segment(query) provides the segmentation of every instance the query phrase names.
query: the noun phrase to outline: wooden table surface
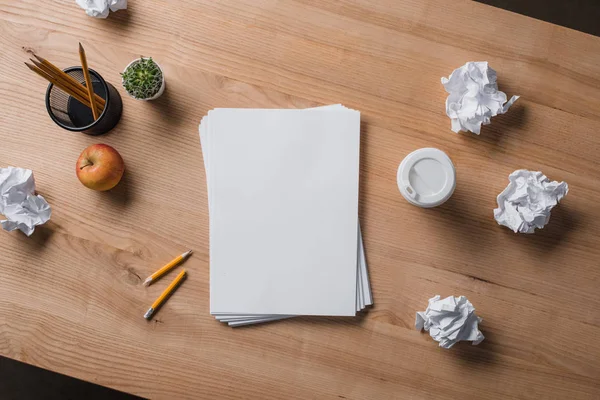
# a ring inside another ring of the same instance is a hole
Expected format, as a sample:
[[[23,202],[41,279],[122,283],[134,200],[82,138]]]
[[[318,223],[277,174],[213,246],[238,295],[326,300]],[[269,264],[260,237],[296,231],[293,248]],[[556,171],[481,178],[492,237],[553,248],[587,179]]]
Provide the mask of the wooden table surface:
[[[33,169],[39,190],[54,208],[51,221],[29,238],[17,232],[0,232],[0,355],[128,392],[151,398],[320,399],[469,399],[580,399],[600,396],[600,38],[469,1],[273,0],[130,0],[129,8],[101,21],[87,16],[72,0],[0,0],[0,164]],[[301,318],[240,329],[229,328],[209,316],[208,218],[205,179],[197,128],[201,117],[214,107],[299,108],[340,102],[362,112],[360,214],[376,306],[355,318]],[[63,67],[78,64],[77,42],[85,44],[89,65],[118,87],[124,102],[123,119],[111,133],[97,138],[61,130],[49,119],[43,102],[46,84],[22,65],[32,50]],[[439,78],[472,60],[487,60],[498,72],[501,91],[523,96],[507,114],[496,118],[480,135],[452,133],[444,109],[445,93]],[[517,235],[495,223],[492,210],[512,171],[522,168],[542,171],[554,180],[567,180],[571,192],[553,213],[549,226],[535,235]],[[395,179],[398,162],[411,151],[428,145],[447,151],[457,168],[457,190],[449,202],[429,211],[409,205],[398,192]],[[426,334],[414,330],[415,313],[434,295],[467,295],[484,321],[480,327],[487,339],[479,346],[462,343],[449,350],[442,349]],[[112,192],[100,193],[83,188],[75,176],[75,160],[86,146],[102,142],[118,148],[127,165],[124,181]],[[154,57],[166,71],[167,91],[157,102],[139,102],[127,97],[120,85],[120,70],[139,55]],[[141,317],[165,285],[144,288],[140,282],[158,267],[189,248],[196,253],[185,265],[190,277],[150,323]]]

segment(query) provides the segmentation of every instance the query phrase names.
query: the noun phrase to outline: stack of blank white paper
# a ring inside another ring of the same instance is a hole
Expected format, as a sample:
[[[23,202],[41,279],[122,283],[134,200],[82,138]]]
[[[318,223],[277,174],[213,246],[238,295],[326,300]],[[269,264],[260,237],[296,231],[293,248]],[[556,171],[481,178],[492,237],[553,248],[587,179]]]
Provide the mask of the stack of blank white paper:
[[[220,321],[235,327],[303,315],[351,316],[373,303],[358,218],[360,112],[337,105],[303,110],[249,109],[213,109],[202,120],[199,128],[208,188],[210,247],[210,312]]]

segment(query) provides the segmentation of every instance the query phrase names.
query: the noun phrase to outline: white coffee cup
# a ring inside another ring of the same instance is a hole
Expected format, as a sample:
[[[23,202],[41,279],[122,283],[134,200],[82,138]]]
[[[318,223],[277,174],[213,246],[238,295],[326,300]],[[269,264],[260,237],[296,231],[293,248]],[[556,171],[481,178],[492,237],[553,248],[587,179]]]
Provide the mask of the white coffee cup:
[[[455,189],[456,183],[456,171],[454,166],[447,154],[440,150],[435,148],[424,148],[414,151],[406,156],[399,166],[397,174],[397,182],[400,192],[407,201],[414,205],[425,208],[430,208],[438,206],[447,201],[452,195]]]

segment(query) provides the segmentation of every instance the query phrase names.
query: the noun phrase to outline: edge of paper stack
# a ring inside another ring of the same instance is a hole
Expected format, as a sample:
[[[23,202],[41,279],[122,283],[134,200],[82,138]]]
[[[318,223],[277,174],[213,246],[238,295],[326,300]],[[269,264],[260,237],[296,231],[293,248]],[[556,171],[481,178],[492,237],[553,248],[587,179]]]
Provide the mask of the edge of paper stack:
[[[373,300],[364,250],[363,240],[361,230],[359,225],[357,231],[357,263],[356,296],[356,311],[358,312],[363,310],[368,306],[373,304]],[[219,321],[227,324],[232,327],[236,327],[261,323],[290,318],[298,316],[299,315],[263,314],[246,314],[216,313],[210,312]],[[210,193],[211,189],[211,184],[209,180],[208,146],[207,145],[209,131],[207,127],[209,119],[209,115],[202,118],[199,127],[199,133],[207,181],[207,192]],[[349,109],[340,104],[331,105],[313,108],[314,109],[328,109],[332,110]],[[210,195],[209,197],[209,215],[211,208]]]

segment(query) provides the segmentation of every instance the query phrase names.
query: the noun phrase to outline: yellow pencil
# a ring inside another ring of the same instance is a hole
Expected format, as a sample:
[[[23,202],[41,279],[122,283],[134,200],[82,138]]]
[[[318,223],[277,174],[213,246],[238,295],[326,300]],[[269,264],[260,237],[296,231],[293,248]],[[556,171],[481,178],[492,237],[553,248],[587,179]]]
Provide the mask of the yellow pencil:
[[[144,319],[150,319],[154,313],[166,300],[175,290],[185,277],[186,275],[186,270],[184,269],[156,300],[144,315]]]
[[[88,66],[85,51],[80,42],[79,45],[79,51],[80,59],[82,66],[82,70],[86,84],[86,88],[88,93],[88,98],[90,103],[94,121],[98,119],[99,116],[95,98],[94,95],[94,90],[90,74],[88,68]]]
[[[144,281],[143,286],[149,286],[153,282],[159,278],[172,269],[192,254],[192,250],[190,250],[177,257],[173,260],[155,272]]]

